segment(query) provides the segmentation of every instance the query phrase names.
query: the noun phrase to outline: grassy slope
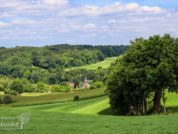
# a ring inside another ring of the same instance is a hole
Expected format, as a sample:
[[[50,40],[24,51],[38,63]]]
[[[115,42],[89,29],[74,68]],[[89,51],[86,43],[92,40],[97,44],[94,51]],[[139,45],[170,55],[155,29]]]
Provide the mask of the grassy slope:
[[[109,100],[108,96],[103,96],[101,97],[94,98],[92,99],[88,99],[80,101],[70,102],[65,102],[52,104],[40,105],[25,107],[28,108],[30,110],[37,110],[49,112],[69,113],[87,114],[101,114],[99,113],[108,108],[109,108]],[[172,113],[172,108],[178,108],[178,98],[178,94],[171,93],[167,93],[168,101],[167,99],[166,107],[168,108],[168,112]],[[24,107],[20,107],[20,109],[24,109]],[[174,112],[178,112],[178,109],[177,110]]]
[[[59,102],[72,101],[74,97],[74,96],[79,95],[80,99],[85,99],[95,97],[101,96],[105,95],[104,91],[106,90],[103,89],[95,89],[91,90],[86,90],[73,92],[61,93],[55,93],[43,95],[37,96],[14,96],[13,99],[15,102],[9,105],[14,106],[33,105],[42,104],[55,103]]]
[[[94,70],[95,70],[99,67],[106,68],[108,68],[111,64],[112,63],[117,59],[117,57],[114,57],[110,58],[106,58],[104,61],[89,65],[82,66],[78,67],[74,67],[69,69],[65,69],[67,70],[80,69]]]
[[[104,109],[108,108],[109,106],[109,101],[107,96],[102,96],[104,97],[101,97],[90,99],[79,101],[71,102],[67,102],[52,104],[41,105],[31,106],[25,107],[27,109],[32,110],[36,110],[48,112],[53,112],[66,113],[70,113],[87,114],[93,114],[91,115],[97,114]],[[20,107],[18,108],[20,109],[24,109],[24,107]]]
[[[114,116],[92,115],[97,113],[104,108],[108,108],[108,99],[105,95],[103,97],[80,101],[76,102],[68,102],[53,104],[40,105],[24,107],[12,108],[0,108],[0,116],[13,116],[21,114],[27,112],[31,111],[31,115],[30,122],[24,126],[24,130],[19,130],[1,131],[5,134],[52,134],[56,133],[69,134],[116,134],[146,134],[177,134],[178,128],[178,114],[173,115],[145,116],[130,117]],[[178,95],[172,94],[168,94],[169,97],[167,105],[170,106],[178,106]],[[174,100],[174,102],[171,101]]]

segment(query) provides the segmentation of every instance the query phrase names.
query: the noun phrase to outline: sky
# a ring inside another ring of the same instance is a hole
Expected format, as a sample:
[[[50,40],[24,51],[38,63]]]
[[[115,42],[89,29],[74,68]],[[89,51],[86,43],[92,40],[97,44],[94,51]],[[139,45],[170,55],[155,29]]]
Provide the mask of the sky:
[[[0,0],[0,47],[30,46],[40,46],[66,43],[71,44],[79,44],[102,45],[129,45],[130,40],[133,40],[138,37],[142,37],[146,38],[152,35],[157,34],[164,35],[162,34],[168,33],[175,37],[178,37],[178,0]]]

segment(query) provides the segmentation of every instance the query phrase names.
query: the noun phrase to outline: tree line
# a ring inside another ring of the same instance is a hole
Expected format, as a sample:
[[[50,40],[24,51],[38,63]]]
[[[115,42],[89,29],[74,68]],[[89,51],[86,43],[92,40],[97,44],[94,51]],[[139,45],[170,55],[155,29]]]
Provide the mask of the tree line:
[[[0,75],[2,75],[14,78],[24,78],[28,80],[32,83],[42,82],[50,84],[59,84],[60,82],[67,81],[73,76],[69,75],[74,72],[73,71],[65,72],[64,69],[66,68],[80,66],[95,63],[103,60],[107,57],[117,56],[123,54],[128,48],[128,46],[99,46],[81,45],[77,45],[71,46],[73,45],[62,44],[64,45],[56,45],[41,47],[26,47],[4,48],[0,48]],[[92,71],[91,75],[94,73]]]

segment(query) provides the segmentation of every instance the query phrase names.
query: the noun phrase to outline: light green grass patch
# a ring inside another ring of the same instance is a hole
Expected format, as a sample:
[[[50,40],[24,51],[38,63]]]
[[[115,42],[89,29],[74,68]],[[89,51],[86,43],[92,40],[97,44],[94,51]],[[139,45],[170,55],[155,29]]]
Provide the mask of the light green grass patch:
[[[51,93],[22,93],[21,96],[36,96],[47,95]]]
[[[104,89],[93,89],[91,90],[87,89],[85,90],[73,92],[68,92],[54,93],[48,94],[37,96],[14,96],[12,97],[14,101],[15,102],[9,105],[12,106],[21,106],[34,105],[45,104],[61,102],[69,101],[73,101],[74,97],[74,96],[78,95],[80,98],[81,99],[93,98],[94,97],[103,96],[105,95],[104,91],[106,90]]]
[[[89,104],[91,105],[86,105],[86,106],[73,111],[71,112],[73,113],[88,114],[97,114],[104,109],[108,108],[109,106],[109,99],[108,98],[104,98],[104,99],[99,101],[95,103]]]
[[[4,95],[4,92],[0,92],[0,95]]]
[[[177,106],[178,108],[178,94],[174,93],[166,93],[167,100],[166,103],[166,107],[170,107]]]
[[[34,110],[38,110],[42,111],[51,112],[68,113],[72,113],[85,114],[97,114],[104,109],[108,108],[109,106],[109,100],[108,96],[104,96],[102,97],[101,97],[90,99],[78,101],[70,102],[58,103],[54,104],[50,104],[42,105],[32,106],[26,107],[26,108]]]
[[[75,67],[71,68],[65,70],[67,71],[77,69],[82,69],[91,70],[95,70],[99,68],[97,67],[101,67],[106,69],[107,68],[118,58],[116,57],[112,57],[110,58],[106,58],[104,61],[95,63],[95,64],[88,65],[77,67]]]

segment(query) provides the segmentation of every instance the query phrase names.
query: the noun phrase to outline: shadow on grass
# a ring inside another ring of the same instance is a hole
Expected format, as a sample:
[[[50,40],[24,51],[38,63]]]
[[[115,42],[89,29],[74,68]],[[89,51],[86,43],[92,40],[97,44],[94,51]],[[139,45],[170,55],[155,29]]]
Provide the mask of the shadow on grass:
[[[172,107],[168,107],[166,108],[167,114],[176,114],[174,113],[178,114],[178,106],[170,106]],[[97,113],[100,115],[117,115],[115,114],[114,113],[109,107]],[[151,115],[153,114],[149,114],[147,115]]]
[[[107,108],[97,113],[100,115],[114,115],[110,108],[110,107]]]
[[[174,106],[170,107],[167,107],[166,109],[167,113],[178,113],[178,106]]]

